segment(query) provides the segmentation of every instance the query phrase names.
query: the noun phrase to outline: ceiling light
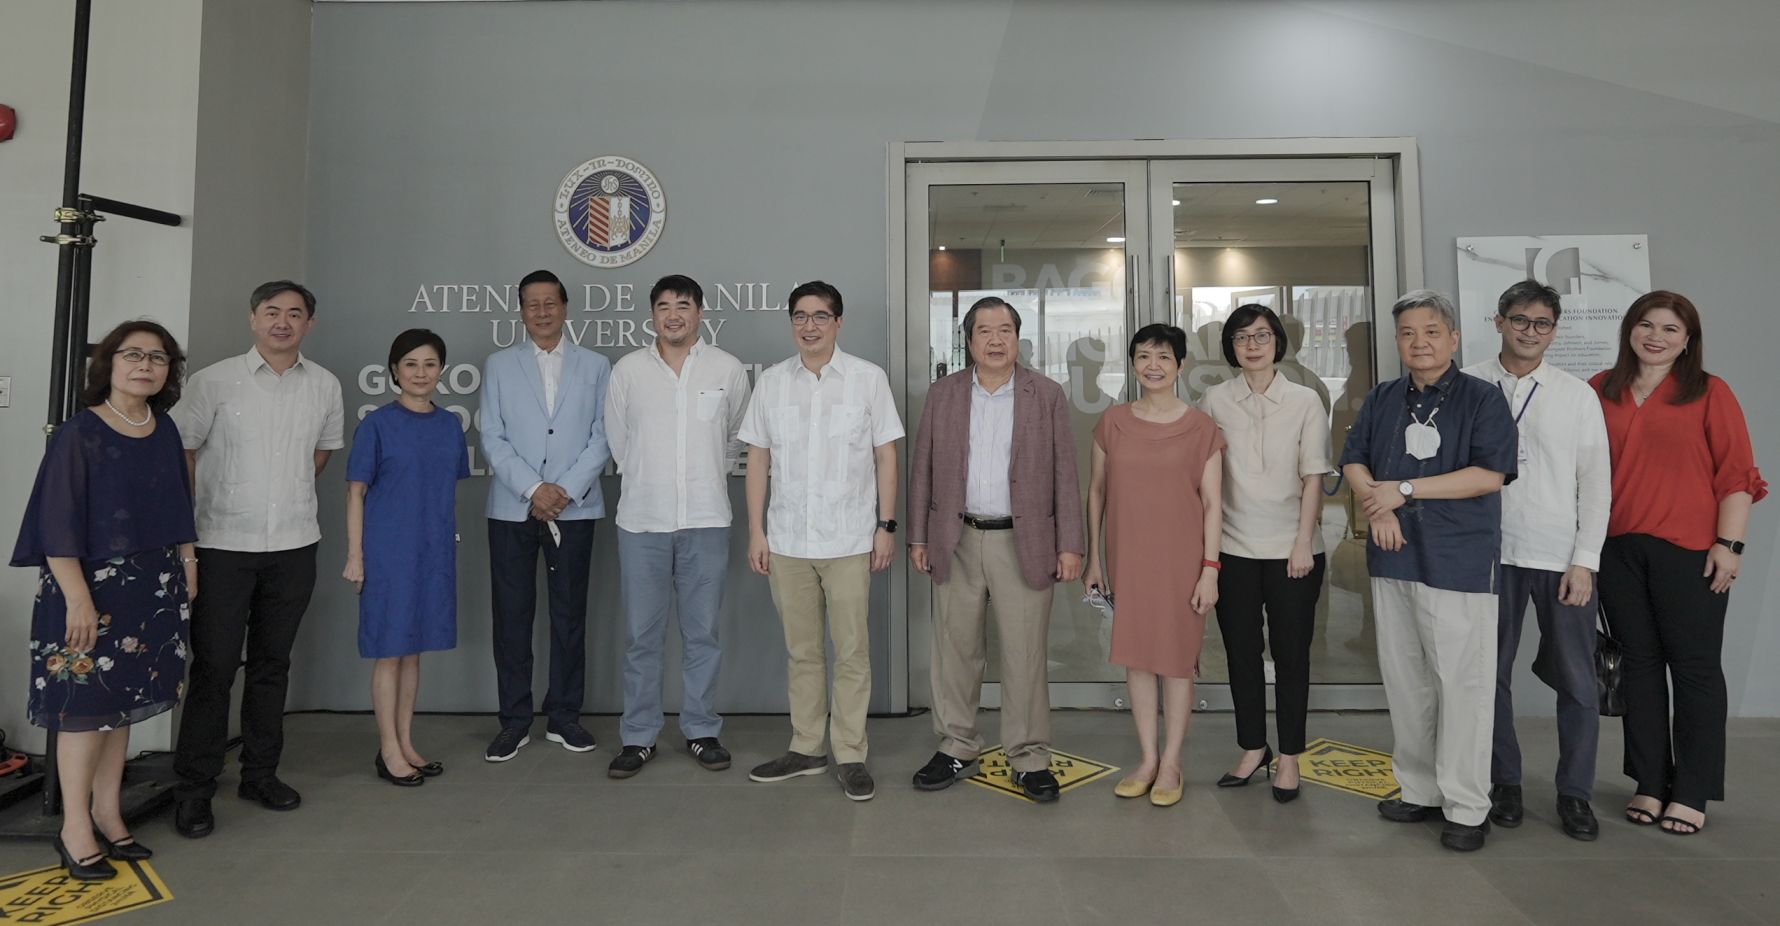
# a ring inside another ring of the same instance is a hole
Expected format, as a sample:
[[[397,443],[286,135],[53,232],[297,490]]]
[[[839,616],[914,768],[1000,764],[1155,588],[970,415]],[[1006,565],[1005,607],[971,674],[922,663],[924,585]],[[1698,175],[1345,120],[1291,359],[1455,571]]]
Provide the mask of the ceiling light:
[[[1105,238],[1108,243],[1124,243],[1127,238],[1120,236],[1113,236]]]
[[[1277,204],[1279,200],[1275,198],[1260,198],[1255,201],[1255,204],[1260,205],[1268,205]]]

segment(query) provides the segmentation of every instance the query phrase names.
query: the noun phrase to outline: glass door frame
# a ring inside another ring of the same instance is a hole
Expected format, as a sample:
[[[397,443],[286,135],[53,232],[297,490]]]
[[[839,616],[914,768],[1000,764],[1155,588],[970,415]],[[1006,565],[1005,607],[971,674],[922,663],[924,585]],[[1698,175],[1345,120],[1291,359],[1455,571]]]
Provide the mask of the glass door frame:
[[[1387,313],[1397,294],[1423,285],[1419,155],[1413,137],[1031,142],[891,142],[887,152],[887,294],[891,384],[911,436],[904,449],[904,466],[929,385],[925,360],[929,318],[927,196],[935,177],[965,177],[948,181],[968,184],[1126,182],[1128,324],[1169,319],[1173,296],[1171,190],[1174,182],[1364,180],[1372,184],[1371,256],[1375,318]],[[930,706],[929,675],[933,599],[929,579],[910,570],[905,556],[895,558],[890,584],[889,687],[892,712]],[[1123,683],[1069,682],[1050,686],[1053,708],[1125,708]],[[1384,708],[1383,686],[1372,684],[1313,684],[1310,707],[1321,710]],[[1380,379],[1401,374],[1388,326],[1375,326],[1375,369]],[[1197,685],[1199,709],[1228,709],[1227,684]],[[999,707],[1000,685],[988,683],[983,694],[984,707]],[[952,172],[945,166],[974,164],[977,169]],[[1134,168],[1142,176],[1134,189],[1129,179]]]

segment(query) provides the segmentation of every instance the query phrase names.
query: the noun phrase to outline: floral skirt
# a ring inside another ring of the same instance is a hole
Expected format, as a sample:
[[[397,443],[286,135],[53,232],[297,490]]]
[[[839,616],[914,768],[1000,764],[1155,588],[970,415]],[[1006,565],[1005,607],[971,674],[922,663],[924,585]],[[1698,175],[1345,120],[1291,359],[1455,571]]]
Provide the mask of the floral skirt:
[[[47,568],[42,569],[33,612],[30,651],[32,668],[27,714],[33,724],[53,730],[76,732],[114,729],[150,718],[173,708],[184,693],[190,617],[187,582],[176,545],[101,561],[81,562],[99,618],[97,642],[89,651],[72,651],[66,644],[66,602],[60,586]]]

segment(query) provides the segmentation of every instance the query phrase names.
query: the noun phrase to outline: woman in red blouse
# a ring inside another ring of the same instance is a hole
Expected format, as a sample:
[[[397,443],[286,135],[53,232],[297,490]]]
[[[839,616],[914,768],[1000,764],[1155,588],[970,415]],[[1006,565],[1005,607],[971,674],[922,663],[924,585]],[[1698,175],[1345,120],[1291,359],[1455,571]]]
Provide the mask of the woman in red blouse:
[[[1704,370],[1702,326],[1695,305],[1678,293],[1657,290],[1635,300],[1622,322],[1617,363],[1590,380],[1602,397],[1613,467],[1611,513],[1599,578],[1599,592],[1613,632],[1623,646],[1625,772],[1637,782],[1636,794],[1625,810],[1629,821],[1688,836],[1704,827],[1706,802],[1723,799],[1727,698],[1721,655],[1728,592],[1737,577],[1751,505],[1767,494],[1757,468],[1744,415],[1729,386]],[[1673,686],[1674,720],[1668,707]]]

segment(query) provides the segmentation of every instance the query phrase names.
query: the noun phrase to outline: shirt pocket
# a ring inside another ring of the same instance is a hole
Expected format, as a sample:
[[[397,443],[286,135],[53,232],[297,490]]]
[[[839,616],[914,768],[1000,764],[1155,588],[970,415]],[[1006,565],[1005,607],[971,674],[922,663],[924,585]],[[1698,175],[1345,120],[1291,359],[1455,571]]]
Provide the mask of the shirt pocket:
[[[722,389],[700,390],[696,393],[695,410],[698,422],[710,422],[717,418],[723,406],[726,390]]]
[[[859,452],[859,447],[868,426],[868,417],[864,405],[834,405],[827,410],[827,435],[830,448],[830,457],[833,461],[833,473],[827,477],[842,485],[852,482],[854,458]]]

